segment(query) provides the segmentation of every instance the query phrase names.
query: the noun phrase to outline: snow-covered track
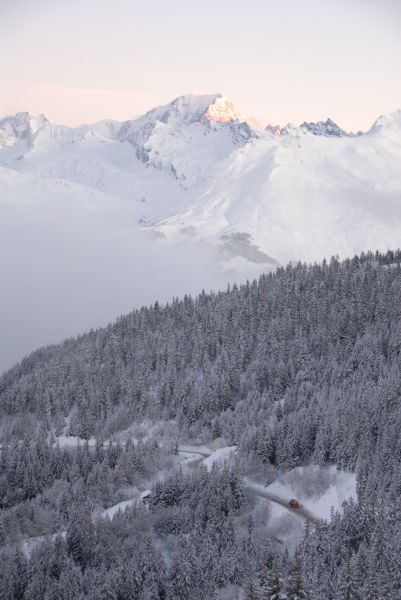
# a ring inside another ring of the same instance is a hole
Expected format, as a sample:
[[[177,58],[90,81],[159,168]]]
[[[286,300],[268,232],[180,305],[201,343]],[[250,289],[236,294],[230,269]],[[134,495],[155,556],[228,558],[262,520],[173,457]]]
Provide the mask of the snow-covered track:
[[[320,519],[308,509],[301,505],[299,508],[293,508],[289,503],[289,499],[281,497],[268,491],[258,484],[253,483],[246,479],[245,480],[245,484],[246,488],[249,492],[253,493],[258,496],[264,498],[281,506],[290,512],[298,516],[307,521],[312,523],[316,523],[320,521]]]

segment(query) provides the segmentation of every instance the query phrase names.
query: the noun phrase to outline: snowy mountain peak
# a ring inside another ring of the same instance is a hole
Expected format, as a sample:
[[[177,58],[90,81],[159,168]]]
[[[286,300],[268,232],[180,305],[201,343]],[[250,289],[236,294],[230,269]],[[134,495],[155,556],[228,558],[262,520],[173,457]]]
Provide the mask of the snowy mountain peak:
[[[20,112],[13,115],[0,119],[0,146],[9,146],[13,145],[20,140],[29,140],[48,122],[46,118],[43,114],[35,117],[26,112]]]
[[[381,115],[374,123],[368,133],[374,133],[385,129],[389,131],[401,132],[401,110],[397,110],[387,115]]]
[[[202,118],[209,121],[216,122],[225,123],[233,121],[242,121],[243,119],[241,115],[234,106],[232,102],[223,96],[219,96],[209,105],[207,109],[204,113]]]
[[[265,128],[266,131],[271,134],[277,137],[278,137],[281,135],[283,128],[279,125],[272,125],[268,124]]]
[[[338,135],[337,127],[331,120],[299,126],[288,125],[281,130],[272,127],[265,132],[238,119],[239,114],[228,100],[221,95],[179,97],[167,105],[154,109],[140,118],[122,123],[107,121],[74,128],[48,123],[43,116],[35,119],[25,112],[0,120],[0,201],[9,198],[21,203],[34,197],[52,207],[56,198],[64,198],[67,207],[72,199],[85,210],[90,203],[115,216],[116,221],[140,227],[156,239],[181,244],[191,240],[215,248],[223,268],[229,272],[258,269],[298,257],[309,262],[319,255],[354,254],[365,248],[397,247],[401,229],[401,111],[377,120],[375,131],[366,135]]]
[[[178,97],[168,104],[160,107],[155,108],[142,117],[135,121],[136,125],[142,125],[157,121],[170,126],[176,127],[185,126],[197,122],[216,122],[225,123],[238,120],[243,120],[240,114],[229,100],[220,94],[206,95],[189,94]]]
[[[336,137],[341,137],[349,134],[338,126],[335,122],[329,118],[325,121],[311,122],[306,122],[302,123],[300,127],[310,133],[317,136]]]

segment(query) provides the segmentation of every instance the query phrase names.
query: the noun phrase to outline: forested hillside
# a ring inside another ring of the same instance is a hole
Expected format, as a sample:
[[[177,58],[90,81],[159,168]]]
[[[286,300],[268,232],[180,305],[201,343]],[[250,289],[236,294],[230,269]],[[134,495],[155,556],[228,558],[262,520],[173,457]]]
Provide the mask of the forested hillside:
[[[0,565],[0,598],[22,600],[63,598],[208,600],[243,589],[246,600],[265,598],[324,600],[401,600],[401,359],[401,251],[312,265],[294,264],[239,287],[135,311],[103,329],[36,351],[0,378],[0,398],[2,446],[0,469],[0,537],[4,555]],[[252,503],[242,479],[251,466],[268,475],[312,463],[356,472],[358,502],[349,501],[331,521],[306,526],[305,536],[294,555],[290,554],[260,533],[253,522]],[[190,473],[172,469],[170,477],[159,479],[158,472],[173,462],[178,443],[194,440],[207,444],[218,438],[239,448],[234,467],[207,471],[201,468]],[[153,481],[150,506],[132,508],[112,519],[92,519],[93,509],[113,505],[122,486],[137,485],[143,478]],[[169,424],[174,432],[169,447],[156,439],[115,445],[102,443],[117,433],[143,422]],[[98,439],[96,447],[60,448],[53,440],[62,434]],[[22,538],[47,534],[53,536],[27,555],[16,548]]]

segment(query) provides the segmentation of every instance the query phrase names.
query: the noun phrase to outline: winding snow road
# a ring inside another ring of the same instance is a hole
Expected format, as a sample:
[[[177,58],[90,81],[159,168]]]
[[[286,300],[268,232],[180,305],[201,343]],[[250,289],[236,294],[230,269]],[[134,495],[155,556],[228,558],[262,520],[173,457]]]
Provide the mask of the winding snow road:
[[[258,484],[251,482],[245,478],[245,486],[247,490],[259,496],[277,504],[280,505],[290,512],[300,517],[309,522],[316,523],[320,520],[317,516],[303,506],[302,505],[298,508],[293,508],[289,503],[289,499],[284,498],[272,493],[268,491],[262,486]]]
[[[312,512],[303,506],[301,504],[300,508],[294,509],[289,503],[289,499],[279,496],[268,491],[266,488],[259,484],[250,481],[244,477],[245,487],[246,490],[256,495],[279,505],[286,509],[289,512],[298,516],[304,520],[313,523],[317,523],[320,519]],[[197,449],[193,447],[180,447],[177,452],[198,455],[200,459],[187,463],[192,466],[201,462],[206,458],[212,456],[213,451],[205,448]]]

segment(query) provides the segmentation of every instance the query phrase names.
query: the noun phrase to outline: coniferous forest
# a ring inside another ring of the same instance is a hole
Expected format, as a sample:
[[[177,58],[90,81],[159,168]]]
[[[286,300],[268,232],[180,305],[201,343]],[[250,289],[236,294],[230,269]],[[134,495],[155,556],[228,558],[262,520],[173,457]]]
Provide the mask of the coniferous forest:
[[[370,253],[342,261],[335,258],[317,265],[294,264],[220,293],[208,293],[134,311],[106,327],[34,352],[0,378],[0,600],[212,600],[216,598],[254,600],[401,600],[401,251]],[[304,523],[302,536],[289,546],[269,534],[245,480],[250,474],[265,482],[305,465],[316,465],[323,471],[331,465],[356,475],[357,499],[349,499],[330,519]],[[220,443],[238,448],[230,464],[184,468],[177,455],[185,445],[209,446]],[[109,509],[128,500],[129,493],[144,487],[150,488],[146,499],[114,512]],[[77,444],[63,445],[62,440],[74,436]]]

